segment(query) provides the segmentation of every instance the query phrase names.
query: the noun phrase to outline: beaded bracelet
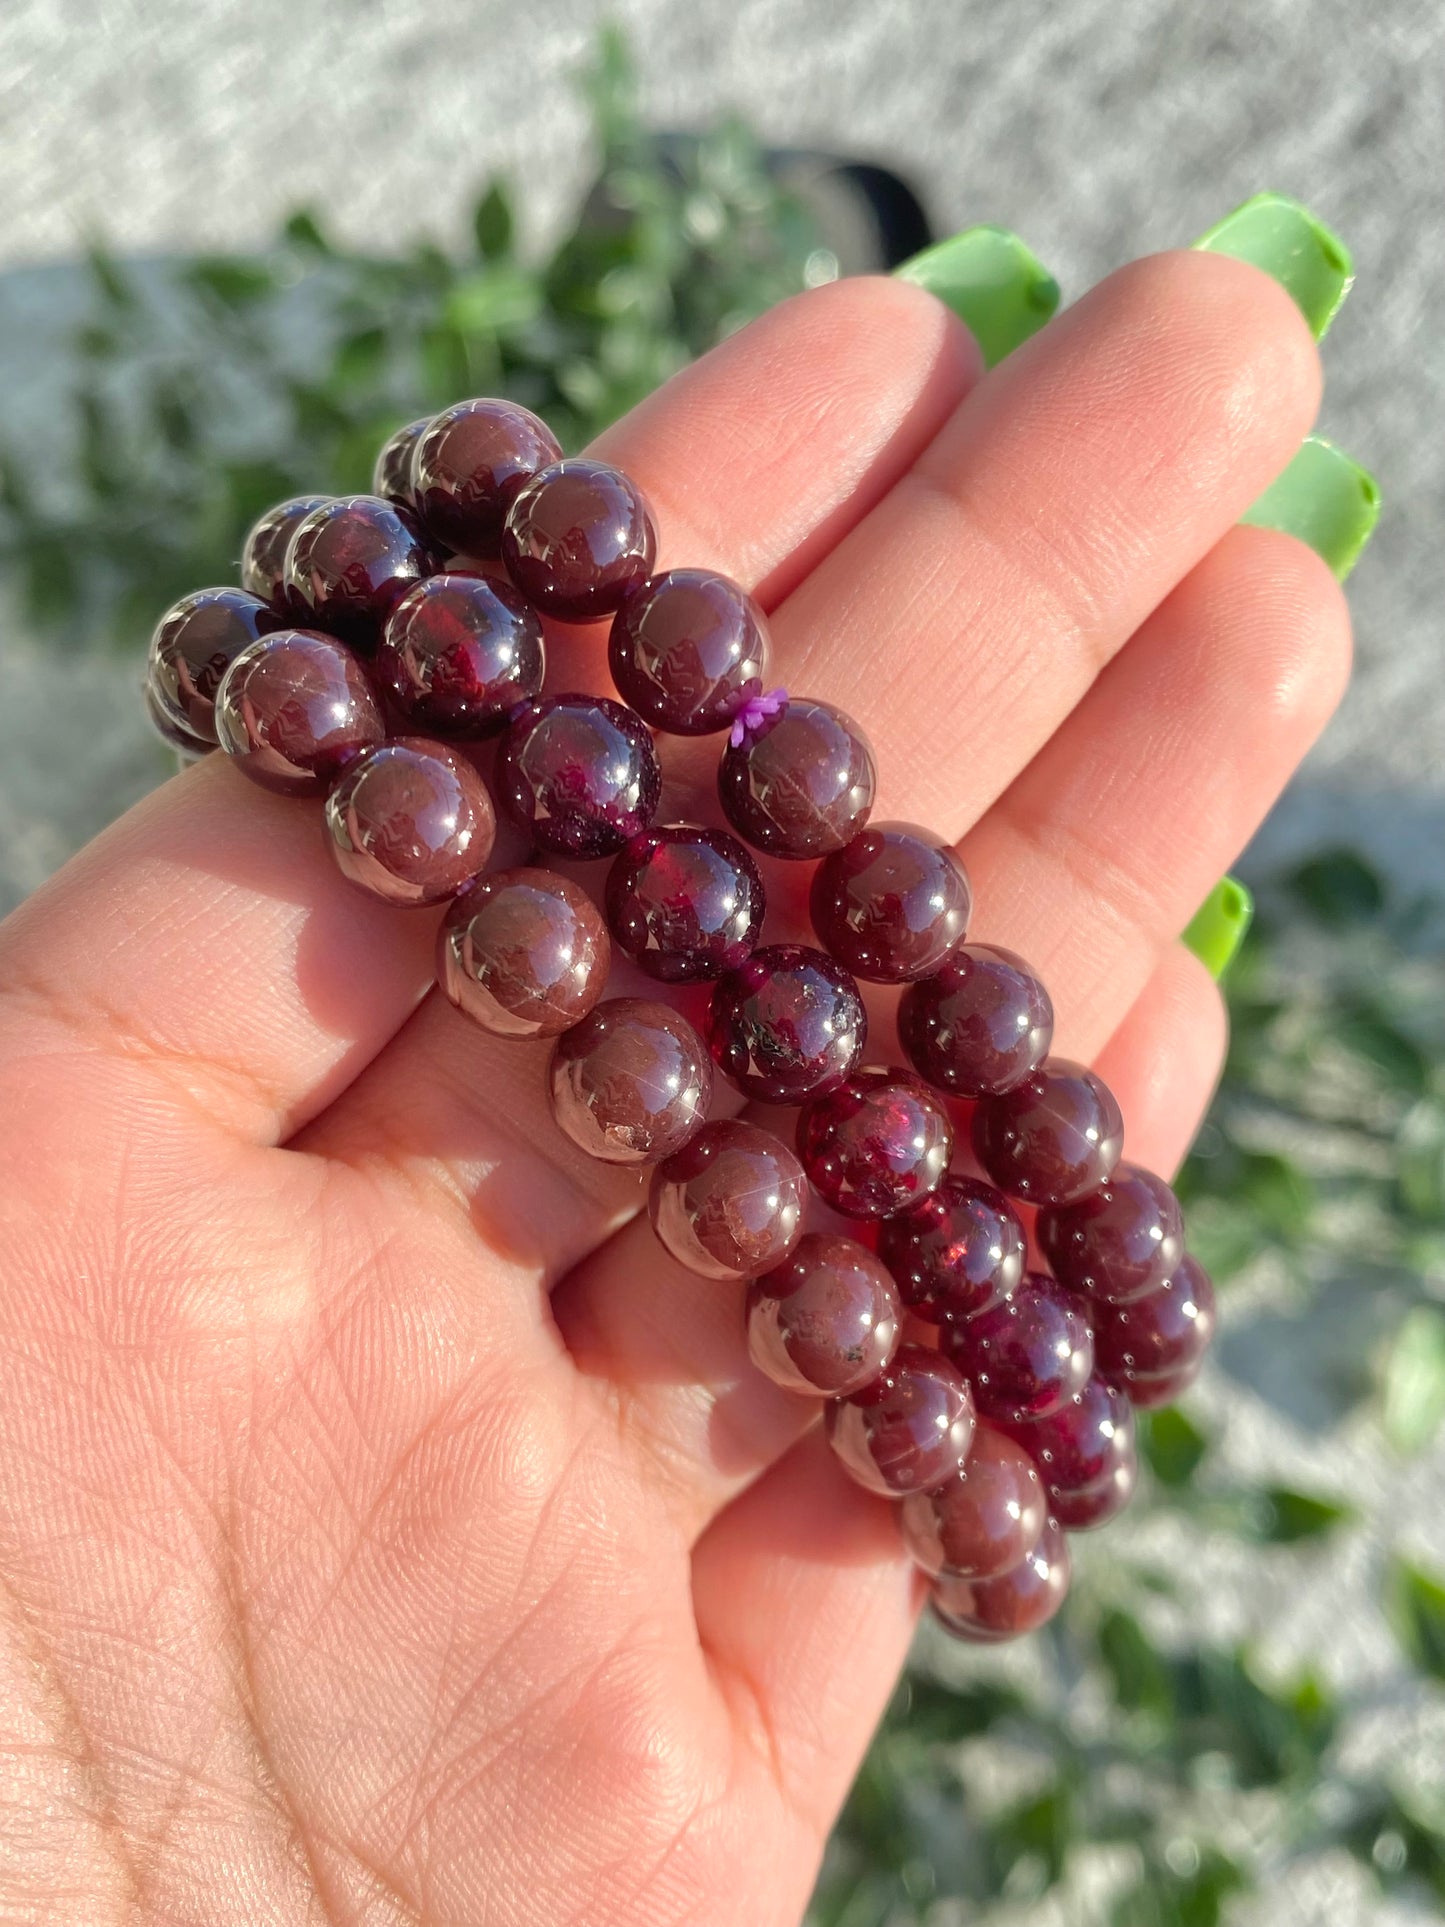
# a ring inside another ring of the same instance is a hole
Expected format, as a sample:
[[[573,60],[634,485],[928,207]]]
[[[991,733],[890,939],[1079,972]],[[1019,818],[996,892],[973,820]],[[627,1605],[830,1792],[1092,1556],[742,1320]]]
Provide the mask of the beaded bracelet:
[[[831,704],[769,688],[766,617],[736,583],[704,569],[653,570],[657,539],[645,499],[621,470],[590,458],[566,458],[545,424],[515,403],[473,399],[398,431],[379,454],[371,496],[291,499],[264,515],[245,540],[239,588],[202,589],[164,616],[151,642],[146,697],[156,727],[186,756],[221,747],[254,782],[291,796],[322,796],[329,847],[350,881],[394,905],[451,904],[438,935],[438,982],[454,1006],[492,1035],[551,1039],[551,1110],[565,1136],[600,1160],[653,1167],[648,1210],[659,1241],[684,1268],[713,1280],[745,1282],[750,1357],[778,1386],[825,1400],[826,1433],[843,1466],[869,1491],[900,1500],[903,1532],[944,1626],[968,1640],[999,1640],[1044,1624],[1069,1586],[1067,1532],[1100,1525],[1129,1501],[1137,1474],[1133,1409],[1167,1402],[1193,1378],[1215,1321],[1211,1282],[1184,1249],[1180,1206],[1167,1183],[1122,1159],[1120,1107],[1092,1070],[1050,1056],[1053,1008],[1039,977],[1012,952],[964,941],[972,901],[963,865],[941,837],[902,823],[870,824],[876,765],[863,731]],[[653,827],[663,785],[654,733],[724,736],[716,787],[727,829],[684,823]],[[544,619],[609,623],[608,662],[617,696],[544,693]],[[809,912],[817,943],[762,942],[766,888],[753,853],[812,866]],[[614,945],[659,984],[712,984],[704,1035],[665,1001],[605,994]],[[911,1068],[861,1068],[869,1022],[858,982],[902,988],[896,1030]],[[755,1121],[709,1115],[715,1067],[755,1106],[799,1106],[794,1148]],[[528,866],[486,873],[499,810],[532,840]],[[546,859],[611,859],[601,907]],[[490,790],[466,747],[497,737]],[[972,1169],[954,1168],[956,1120],[969,1123]]]

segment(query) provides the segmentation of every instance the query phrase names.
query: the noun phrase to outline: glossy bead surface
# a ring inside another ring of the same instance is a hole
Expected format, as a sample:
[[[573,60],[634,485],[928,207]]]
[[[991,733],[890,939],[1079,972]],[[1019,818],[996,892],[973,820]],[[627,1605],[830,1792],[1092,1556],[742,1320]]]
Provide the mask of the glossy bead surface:
[[[437,561],[408,511],[377,496],[340,497],[311,511],[295,529],[286,557],[286,596],[311,625],[336,634],[364,652],[373,648],[389,613],[408,590],[434,570]]]
[[[910,1554],[925,1573],[934,1578],[945,1571],[965,1577],[991,1577],[1017,1566],[1038,1543],[1047,1517],[1044,1483],[1030,1455],[1006,1434],[986,1422],[978,1422],[961,1472],[927,1493],[915,1494],[904,1501],[901,1513],[903,1535]]]
[[[828,1405],[825,1427],[832,1447],[850,1474],[869,1490],[883,1496],[900,1497],[937,1486],[954,1475],[965,1461],[974,1431],[974,1407],[966,1383],[947,1359],[924,1347],[908,1345],[901,1347],[886,1370],[861,1390]]]
[[[203,743],[215,744],[214,699],[222,677],[238,653],[261,636],[281,628],[284,620],[268,602],[246,591],[223,587],[199,590],[183,598],[162,617],[150,640],[146,677],[158,707],[178,729]]]
[[[348,649],[334,638],[314,632],[284,628],[253,643],[234,660],[216,692],[215,717],[218,741],[246,775],[261,785],[289,796],[321,793],[348,763],[385,738],[384,719],[365,672]]]
[[[650,1219],[662,1245],[687,1269],[715,1279],[751,1278],[782,1262],[800,1239],[807,1200],[807,1179],[793,1151],[771,1132],[738,1119],[719,1119],[707,1122],[683,1148],[659,1165],[653,1176],[649,1197]]]
[[[456,403],[431,419],[412,453],[410,479],[412,502],[433,542],[466,555],[489,556],[497,554],[504,517],[519,488],[538,471],[559,459],[561,446],[543,420],[518,404],[505,400],[478,398]]]
[[[953,1128],[941,1099],[908,1073],[865,1067],[809,1101],[799,1116],[796,1142],[805,1170],[824,1202],[845,1216],[861,1219],[886,1218],[918,1202],[938,1185],[948,1168],[953,1148]]]
[[[189,729],[178,723],[160,704],[152,687],[148,683],[143,690],[144,706],[149,723],[158,736],[185,761],[195,761],[217,749],[216,743],[196,736]]]
[[[752,1282],[746,1300],[746,1322],[752,1362],[774,1382],[791,1391],[840,1397],[864,1390],[887,1368],[899,1346],[901,1310],[893,1282],[880,1262],[863,1246],[846,1237],[811,1232],[781,1264]]]
[[[371,485],[373,494],[408,507],[413,506],[412,467],[414,451],[423,434],[431,424],[431,417],[422,417],[397,429],[380,448],[374,464]]]
[[[1039,1468],[1047,1488],[1050,1513],[1067,1529],[1083,1529],[1104,1523],[1129,1501],[1138,1476],[1134,1417],[1128,1398],[1096,1374],[1082,1390],[1052,1414],[1014,1426],[1012,1436]]]
[[[935,1580],[930,1601],[937,1618],[948,1633],[972,1643],[999,1643],[1039,1629],[1056,1614],[1068,1592],[1072,1566],[1065,1534],[1055,1520],[1046,1523],[1037,1544],[1017,1566],[988,1579],[969,1579],[948,1575]]]
[[[539,847],[554,854],[586,859],[612,855],[651,824],[661,793],[661,772],[650,732],[630,710],[611,700],[580,693],[539,699],[513,714],[502,737],[495,775],[498,802],[518,825],[530,831]]]
[[[1019,1083],[1046,1058],[1053,1034],[1053,1010],[1047,991],[1032,969],[1012,952],[986,945],[964,945],[956,949],[935,973],[909,986],[899,1005],[898,1022],[900,1040],[912,1066],[931,1083],[953,1095],[971,1098],[998,1095]]]
[[[690,1024],[667,1006],[643,999],[617,998],[600,1003],[587,1017],[559,1038],[552,1057],[549,1082],[553,1114],[559,1126],[578,1147],[607,1163],[634,1164],[663,1159],[679,1151],[704,1121],[711,1093],[711,1067],[701,1040]]]
[[[1042,1274],[1029,1274],[1013,1295],[962,1323],[942,1327],[942,1345],[970,1382],[979,1412],[1002,1423],[1042,1417],[1058,1409],[1083,1389],[1094,1368],[1094,1346],[1090,1326],[1077,1298]]]
[[[879,1252],[899,1286],[903,1301],[914,1314],[932,1323],[964,1320],[994,1305],[1018,1287],[1024,1274],[1026,1243],[1022,1222],[1010,1202],[994,1187],[968,1177],[949,1174],[930,1195],[881,1226]]]
[[[778,714],[747,734],[741,746],[727,745],[718,764],[718,794],[732,828],[754,847],[776,857],[798,860],[820,858],[843,847],[864,827],[876,791],[876,769],[871,749],[857,725],[830,704],[791,696]]]
[[[881,983],[904,983],[934,972],[964,935],[971,906],[971,891],[961,861],[941,839],[909,824],[871,824],[820,863],[812,881],[810,903],[812,925],[823,946],[858,978]]]
[[[294,617],[302,612],[291,605],[286,589],[285,570],[287,551],[296,529],[307,516],[331,498],[317,494],[289,498],[267,510],[251,528],[243,545],[240,564],[240,580],[243,589],[269,602],[279,610]]]
[[[418,583],[404,595],[388,617],[376,655],[375,678],[408,720],[422,730],[450,738],[482,738],[500,730],[513,710],[539,693],[544,676],[544,644],[540,618],[511,586],[475,574],[442,573]]]
[[[1146,1408],[1167,1403],[1185,1389],[1196,1374],[1214,1331],[1216,1312],[1213,1284],[1197,1261],[1186,1254],[1170,1278],[1125,1305],[1098,1305],[1095,1315],[1096,1346],[1099,1372],[1126,1392],[1132,1403]]]
[[[605,904],[609,927],[619,948],[651,976],[663,982],[692,982],[714,978],[742,963],[751,954],[761,930],[766,904],[762,878],[747,848],[726,832],[683,825],[647,830],[632,839],[614,861],[607,877]]]
[[[573,881],[535,868],[518,868],[483,876],[451,907],[438,935],[437,980],[452,1003],[491,1034],[517,1039],[558,1035],[587,1016],[603,995],[610,962],[610,945],[602,917],[585,891]]]
[[[1173,1189],[1155,1174],[1122,1161],[1103,1185],[1072,1205],[1040,1211],[1036,1228],[1039,1245],[1054,1276],[1069,1287],[1105,1301],[1126,1302],[1151,1288],[1173,1272],[1184,1253],[1183,1215]]]
[[[506,515],[501,544],[503,560],[520,591],[544,613],[565,621],[580,622],[611,615],[649,578],[656,553],[656,533],[642,492],[621,470],[586,456],[556,461],[526,482],[516,494]]]
[[[706,1036],[715,1062],[745,1096],[767,1103],[797,1104],[841,1081],[855,1068],[866,1044],[868,1018],[852,977],[823,953],[805,946],[773,945],[757,949],[744,964],[717,981],[710,1006]]]
[[[333,853],[344,876],[372,894],[394,905],[417,907],[453,898],[476,879],[489,857],[495,837],[495,819],[490,797],[478,773],[461,754],[444,744],[420,737],[399,737],[365,752],[345,769],[328,795],[325,816]]]
[[[988,1176],[1005,1191],[1041,1206],[1072,1204],[1105,1182],[1118,1163],[1123,1139],[1123,1120],[1116,1098],[1094,1071],[1062,1059],[1050,1059],[1007,1093],[978,1103],[972,1121],[973,1149]]]
[[[697,735],[727,729],[750,694],[762,692],[770,661],[769,635],[761,610],[736,583],[707,570],[681,568],[656,575],[628,596],[613,619],[609,641],[609,667],[620,696],[652,726],[672,734]]]

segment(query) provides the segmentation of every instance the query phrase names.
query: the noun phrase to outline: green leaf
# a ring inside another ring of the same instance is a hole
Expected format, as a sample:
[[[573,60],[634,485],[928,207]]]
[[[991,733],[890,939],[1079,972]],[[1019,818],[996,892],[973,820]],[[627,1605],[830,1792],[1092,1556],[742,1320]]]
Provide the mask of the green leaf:
[[[128,272],[123,270],[106,248],[96,243],[88,252],[87,265],[92,282],[104,306],[117,311],[132,310],[139,303],[135,285]]]
[[[1413,1308],[1402,1322],[1391,1347],[1385,1369],[1383,1420],[1385,1432],[1395,1449],[1406,1456],[1420,1452],[1432,1441],[1445,1417],[1445,1314],[1433,1306],[1421,1304]]]
[[[1445,1105],[1435,1098],[1418,1103],[1404,1120],[1397,1141],[1397,1181],[1399,1198],[1406,1211],[1419,1223],[1434,1226],[1445,1225]]]
[[[523,328],[536,318],[542,303],[542,291],[535,277],[524,270],[494,267],[459,280],[448,293],[442,310],[445,321],[452,327],[466,333],[484,334]]]
[[[309,210],[301,209],[293,213],[284,224],[283,239],[298,252],[328,257],[333,255],[334,251],[315,214]]]
[[[1301,1165],[1277,1152],[1240,1151],[1237,1181],[1241,1198],[1257,1215],[1264,1230],[1287,1246],[1300,1242],[1308,1231],[1314,1210],[1314,1187]]]
[[[1341,848],[1321,853],[1300,865],[1289,880],[1289,886],[1295,898],[1321,922],[1339,929],[1378,917],[1385,903],[1385,888],[1376,870],[1355,852]]]
[[[271,269],[262,263],[237,257],[216,257],[195,262],[186,270],[185,279],[193,289],[229,308],[245,308],[275,292],[276,282]]]
[[[1111,1927],[1220,1927],[1228,1899],[1250,1885],[1243,1869],[1217,1846],[1180,1839],[1169,1842],[1174,1865],[1155,1863],[1136,1886],[1119,1898],[1110,1915]]]
[[[1337,1042],[1381,1073],[1390,1085],[1412,1096],[1422,1094],[1429,1084],[1430,1062],[1419,1046],[1382,1012],[1366,1004],[1341,1007],[1335,1015],[1330,1029]]]
[[[1387,1611],[1403,1651],[1416,1667],[1435,1678],[1445,1680],[1445,1585],[1412,1563],[1400,1557],[1394,1561],[1387,1575],[1385,1596]]]
[[[1027,1884],[1035,1893],[1057,1883],[1063,1874],[1076,1831],[1072,1792],[1062,1777],[1047,1789],[996,1816],[987,1830],[989,1848],[999,1885],[1017,1883],[1021,1870],[1033,1862],[1039,1877]]]
[[[475,206],[473,229],[478,251],[486,261],[495,261],[507,255],[513,246],[514,218],[509,196],[501,181],[493,181]]]
[[[1304,1493],[1287,1486],[1265,1486],[1255,1495],[1251,1511],[1255,1536],[1265,1543],[1290,1544],[1323,1536],[1354,1517],[1354,1510],[1347,1502]]]
[[[1177,1489],[1187,1485],[1209,1448],[1209,1438],[1178,1407],[1166,1407],[1160,1410],[1139,1414],[1139,1445],[1145,1460],[1157,1479],[1167,1488]]]
[[[1096,1632],[1099,1655],[1119,1704],[1132,1711],[1148,1711],[1164,1717],[1171,1710],[1173,1696],[1167,1666],[1147,1637],[1137,1619],[1117,1608],[1105,1613]]]

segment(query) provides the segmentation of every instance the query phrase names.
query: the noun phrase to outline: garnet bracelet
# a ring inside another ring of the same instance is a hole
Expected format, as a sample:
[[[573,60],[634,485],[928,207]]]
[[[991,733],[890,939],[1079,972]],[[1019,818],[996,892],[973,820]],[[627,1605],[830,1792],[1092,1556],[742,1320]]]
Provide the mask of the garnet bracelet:
[[[825,1400],[826,1432],[843,1466],[869,1491],[902,1500],[902,1529],[947,1629],[976,1641],[1037,1628],[1057,1610],[1070,1579],[1066,1532],[1103,1524],[1131,1497],[1137,1473],[1133,1410],[1171,1400],[1195,1374],[1215,1321],[1211,1284],[1184,1248],[1180,1205],[1163,1179],[1123,1162],[1119,1104],[1092,1070],[1050,1056],[1053,1008],[1038,976],[1012,952],[964,941],[971,893],[961,862],[942,838],[903,823],[870,823],[876,764],[859,726],[830,704],[768,688],[770,637],[762,610],[725,576],[686,567],[653,574],[656,534],[641,491],[615,466],[562,454],[546,424],[513,402],[473,399],[398,431],[378,456],[372,496],[294,498],[263,515],[244,543],[240,587],[199,590],[163,617],[150,646],[146,704],[162,736],[188,757],[219,747],[264,788],[323,799],[328,844],[351,882],[395,905],[450,903],[438,940],[438,982],[454,1006],[492,1035],[554,1039],[548,1075],[557,1127],[600,1160],[653,1167],[648,1209],[659,1241],[680,1265],[715,1282],[746,1281],[745,1334],[755,1365],[783,1388]],[[655,824],[664,779],[654,735],[723,737],[716,781],[724,827]],[[545,619],[609,623],[607,659],[616,696],[544,692]],[[766,884],[754,854],[812,866],[809,911],[816,944],[762,941]],[[658,984],[712,984],[704,1034],[666,1001],[605,994],[614,945]],[[869,1029],[860,982],[901,988],[897,1036],[912,1069],[862,1067]],[[800,1106],[793,1146],[756,1121],[708,1116],[716,1067],[754,1106]],[[488,872],[499,811],[531,840],[529,866]],[[610,859],[600,906],[547,859]],[[955,1133],[966,1121],[973,1158],[955,1169]],[[495,737],[489,785],[473,759]]]

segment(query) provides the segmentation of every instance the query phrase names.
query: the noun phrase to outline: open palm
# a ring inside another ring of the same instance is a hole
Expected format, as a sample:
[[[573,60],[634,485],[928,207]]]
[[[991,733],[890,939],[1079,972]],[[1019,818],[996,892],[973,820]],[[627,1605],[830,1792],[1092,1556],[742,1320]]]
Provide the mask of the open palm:
[[[126,1923],[783,1927],[801,1916],[824,1838],[902,1660],[919,1599],[889,1508],[848,1484],[820,1442],[815,1409],[753,1373],[740,1335],[740,1291],[680,1272],[638,1220],[638,1176],[585,1161],[551,1125],[541,1091],[546,1046],[498,1043],[428,994],[434,920],[377,906],[338,877],[310,808],[257,792],[218,756],[168,783],[0,927],[0,1912],[55,1927]],[[858,715],[880,755],[879,811],[958,835],[979,904],[976,935],[1028,954],[1052,985],[1062,1053],[1098,1062],[1123,1101],[1133,1157],[1172,1169],[1214,1082],[1224,1030],[1216,989],[1175,936],[1271,801],[1338,697],[1349,651],[1343,604],[1325,566],[1288,536],[1233,525],[1311,425],[1319,377],[1309,332],[1283,292],[1253,269],[1217,256],[1175,253],[1124,269],[985,378],[966,333],[927,293],[885,281],[846,282],[787,303],[673,381],[603,441],[652,499],[669,562],[721,568],[760,594],[786,683]],[[552,679],[603,685],[596,637],[559,636]]]

